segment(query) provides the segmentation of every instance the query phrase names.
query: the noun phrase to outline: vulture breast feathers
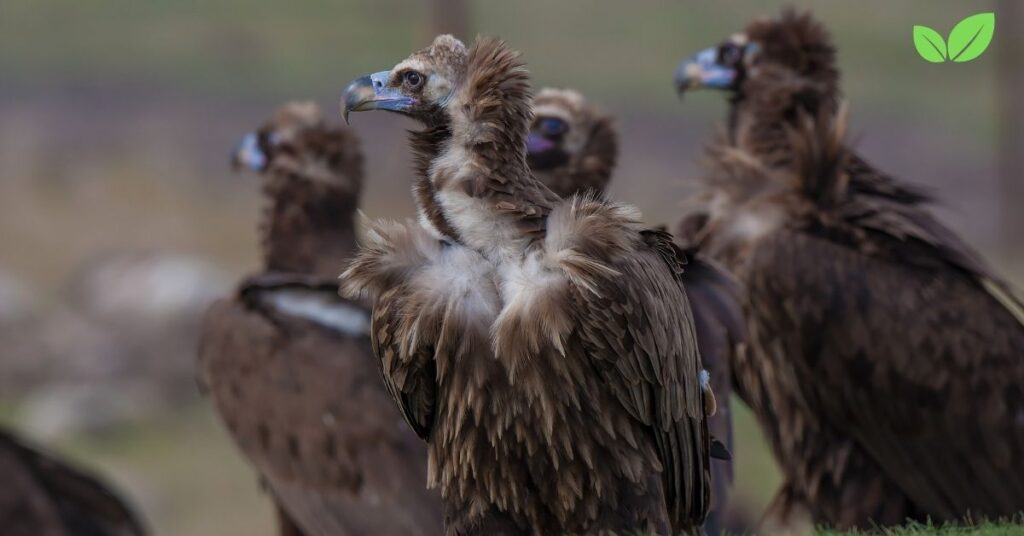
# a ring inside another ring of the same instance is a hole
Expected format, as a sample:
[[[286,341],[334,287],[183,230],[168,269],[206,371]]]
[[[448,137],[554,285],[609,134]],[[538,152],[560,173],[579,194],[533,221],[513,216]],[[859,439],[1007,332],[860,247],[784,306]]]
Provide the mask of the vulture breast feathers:
[[[618,136],[612,117],[599,110],[575,90],[544,88],[534,97],[534,116],[527,144],[527,160],[536,177],[562,198],[587,194],[603,195],[612,177],[618,153]],[[745,341],[741,291],[730,275],[696,250],[687,238],[686,228],[683,234],[676,235],[684,241],[686,264],[682,277],[691,308],[703,367],[709,374],[709,380],[717,403],[708,404],[716,409],[709,418],[709,427],[713,440],[721,440],[729,451],[733,450],[730,400],[731,386],[730,359]],[[711,480],[712,498],[704,528],[708,534],[720,534],[733,473],[731,459],[713,459],[711,463]]]
[[[843,135],[846,112],[839,107],[832,46],[824,29],[808,16],[787,12],[775,19],[756,21],[742,34],[680,66],[680,87],[716,86],[732,93],[729,136],[711,148],[703,229],[698,234],[703,250],[733,268],[746,291],[751,350],[733,362],[740,393],[749,401],[770,439],[786,479],[778,506],[808,507],[816,522],[847,526],[903,523],[906,518],[944,520],[1012,515],[1024,508],[1024,482],[1006,475],[1024,474],[1024,306],[973,250],[929,214],[926,196],[880,172],[847,148]]]
[[[244,280],[235,295],[215,303],[204,317],[199,355],[200,381],[233,439],[259,473],[278,507],[283,531],[305,534],[440,534],[442,520],[440,498],[425,488],[426,452],[421,440],[406,426],[379,379],[369,340],[369,312],[363,304],[339,297],[336,275],[355,246],[353,222],[361,180],[361,156],[355,136],[347,129],[326,126],[310,103],[284,105],[268,124],[242,141],[235,162],[262,173],[269,205],[261,228],[265,271]]]
[[[426,145],[424,133],[413,133],[414,148],[430,160],[415,189],[421,224],[375,224],[366,246],[342,277],[348,292],[369,294],[374,302],[372,336],[385,379],[406,416],[429,443],[431,484],[442,489],[448,534],[560,533],[697,531],[707,510],[709,441],[700,378],[700,365],[691,315],[680,278],[682,264],[667,234],[644,230],[633,208],[584,196],[562,200],[536,179],[525,163],[531,100],[528,78],[517,54],[500,41],[481,38],[469,50],[451,36],[440,36],[433,44],[388,70],[354,81],[344,96],[346,111],[385,109],[423,121],[434,142]]]

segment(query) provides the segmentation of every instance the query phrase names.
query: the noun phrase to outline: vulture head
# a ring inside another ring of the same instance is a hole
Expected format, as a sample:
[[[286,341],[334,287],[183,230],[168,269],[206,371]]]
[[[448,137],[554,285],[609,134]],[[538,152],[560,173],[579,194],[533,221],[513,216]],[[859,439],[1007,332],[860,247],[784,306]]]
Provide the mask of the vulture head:
[[[255,131],[245,135],[231,155],[231,165],[236,170],[246,169],[264,175],[270,183],[305,180],[322,182],[325,187],[345,190],[355,197],[361,192],[363,175],[362,156],[357,140],[351,132],[327,125],[318,105],[309,101],[293,101],[285,104],[276,109],[271,118]],[[286,184],[276,184],[280,188]]]
[[[469,52],[462,42],[450,35],[441,35],[436,38],[430,46],[413,54],[389,70],[377,72],[354,80],[348,87],[342,99],[343,115],[347,122],[349,111],[383,110],[405,115],[429,125],[445,122],[446,115],[444,111],[466,73]]]
[[[231,156],[232,168],[255,171],[264,178],[264,192],[269,201],[260,230],[267,269],[295,272],[308,272],[321,265],[332,275],[341,264],[329,265],[348,253],[354,242],[353,218],[358,205],[363,179],[363,159],[358,140],[349,129],[327,125],[315,102],[288,102],[279,107],[268,120],[254,132],[245,135]]]
[[[411,145],[416,156],[417,179],[412,187],[421,221],[437,236],[489,254],[516,248],[542,234],[548,210],[560,199],[533,175],[526,162],[527,139],[532,118],[533,95],[527,72],[519,54],[499,39],[481,37],[468,48],[452,36],[442,35],[428,47],[413,54],[390,69],[359,78],[350,83],[342,99],[343,115],[352,111],[383,110],[408,116],[425,125],[423,130],[410,132]],[[505,235],[508,241],[495,241],[492,231],[514,225],[516,232]]]
[[[835,51],[830,34],[825,27],[808,13],[785,8],[777,17],[756,19],[742,31],[732,35],[716,46],[704,50],[680,63],[675,74],[675,84],[680,95],[691,89],[706,88],[723,90],[730,93],[734,101],[741,101],[747,96],[761,92],[758,86],[766,80],[784,78],[809,84],[819,93],[838,98],[838,71],[835,65]]]
[[[527,141],[527,161],[535,176],[559,196],[566,197],[587,191],[602,193],[610,180],[617,159],[618,141],[611,117],[602,113],[586,101],[581,94],[573,90],[546,88],[538,92],[533,103],[534,116]]]

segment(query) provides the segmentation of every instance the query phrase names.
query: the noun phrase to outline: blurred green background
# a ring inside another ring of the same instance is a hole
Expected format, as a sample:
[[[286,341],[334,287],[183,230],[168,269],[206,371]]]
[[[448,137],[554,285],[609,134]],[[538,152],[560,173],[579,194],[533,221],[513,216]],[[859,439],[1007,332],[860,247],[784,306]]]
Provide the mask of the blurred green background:
[[[226,157],[236,141],[287,98],[314,98],[335,118],[340,91],[355,76],[386,68],[428,43],[437,27],[451,23],[456,13],[434,13],[432,6],[464,3],[408,0],[272,2],[268,0],[9,0],[0,5],[0,303],[0,332],[6,349],[0,359],[0,420],[108,475],[131,494],[153,527],[163,534],[272,534],[270,510],[256,480],[190,382],[196,318],[210,298],[229,292],[231,281],[258,266],[255,223],[262,205],[254,178],[230,174]],[[932,189],[942,202],[937,212],[1019,285],[1024,275],[1021,229],[1011,227],[1006,208],[1023,201],[998,173],[1000,157],[1024,149],[1007,143],[1021,129],[997,96],[1008,87],[998,63],[1021,55],[1009,29],[1024,27],[1018,16],[1000,18],[1003,3],[918,0],[855,2],[791,2],[811,9],[833,30],[852,118],[852,134],[860,151],[886,171]],[[536,84],[574,87],[619,118],[623,150],[612,194],[639,206],[652,224],[675,220],[678,204],[691,190],[701,150],[726,110],[720,94],[694,94],[681,103],[671,87],[672,72],[678,61],[742,28],[751,17],[775,13],[782,3],[747,0],[716,2],[581,0],[465,1],[466,34],[499,34],[523,52]],[[352,118],[367,151],[368,181],[363,210],[372,216],[403,217],[412,213],[404,118],[368,113]],[[945,34],[962,17],[989,9],[997,12],[995,45],[979,59],[967,64],[930,64],[918,58],[911,41],[912,24],[926,24]],[[756,520],[779,480],[749,415],[741,410],[737,424],[737,504]]]

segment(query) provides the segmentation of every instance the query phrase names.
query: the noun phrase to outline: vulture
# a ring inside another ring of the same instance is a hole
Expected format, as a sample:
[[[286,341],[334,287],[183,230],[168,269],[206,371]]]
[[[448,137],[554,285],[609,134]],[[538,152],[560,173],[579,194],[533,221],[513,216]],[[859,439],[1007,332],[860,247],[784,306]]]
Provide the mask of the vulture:
[[[534,98],[534,116],[527,142],[527,160],[536,177],[562,198],[588,193],[603,195],[613,173],[618,152],[618,135],[612,118],[590,105],[579,92],[568,89],[543,88]],[[731,375],[728,368],[731,356],[745,341],[742,312],[742,297],[737,284],[727,272],[700,254],[690,244],[686,244],[686,264],[682,276],[691,307],[703,366],[709,372],[711,386],[718,402],[716,412],[708,419],[712,437],[722,440],[727,451],[732,451],[732,427],[729,400],[731,389]],[[733,475],[731,459],[714,459],[711,463],[711,481],[712,497],[704,527],[706,533],[716,535],[724,532],[724,516]]]
[[[410,135],[418,174],[412,189],[420,217],[418,223],[373,223],[362,250],[341,277],[347,295],[367,295],[373,302],[371,337],[386,385],[411,426],[428,444],[428,482],[441,491],[447,535],[506,534],[691,533],[699,530],[709,504],[709,437],[706,419],[713,398],[702,374],[692,319],[681,280],[682,262],[667,233],[643,229],[636,209],[587,195],[562,199],[537,179],[527,165],[526,151],[532,116],[530,79],[518,54],[498,39],[480,38],[469,48],[447,34],[388,70],[353,80],[342,99],[345,111],[387,110],[409,116],[424,126]]]
[[[315,104],[299,102],[284,104],[262,128],[244,138],[233,158],[236,165],[253,169],[264,177],[264,191],[269,201],[261,226],[263,271],[241,282],[235,295],[213,304],[204,319],[199,352],[200,383],[234,440],[259,473],[277,507],[281,534],[327,535],[360,534],[401,535],[440,535],[442,523],[440,498],[426,487],[426,448],[404,422],[380,380],[368,335],[369,312],[363,304],[339,297],[337,275],[356,248],[354,221],[363,180],[363,160],[358,140],[350,130],[325,124]]]
[[[834,47],[826,29],[808,14],[787,10],[778,17],[753,21],[744,31],[680,64],[675,77],[680,92],[703,86],[727,91],[730,104],[727,131],[709,150],[707,191],[687,221],[703,252],[722,262],[739,280],[746,297],[744,312],[750,340],[748,349],[731,360],[736,389],[754,411],[785,477],[770,513],[783,519],[796,508],[810,514],[813,522],[842,528],[884,526],[915,520],[951,521],[1010,516],[1024,508],[1024,404],[1024,305],[975,251],[931,214],[929,196],[876,168],[849,148],[844,138],[846,115],[840,97]]]
[[[0,428],[0,524],[6,536],[140,536],[146,533],[143,524],[128,505],[103,483],[95,477],[58,459],[27,443],[8,430]]]
[[[535,95],[533,107],[534,115],[527,141],[527,162],[537,178],[554,193],[563,198],[586,193],[602,194],[610,181],[618,155],[618,140],[612,118],[589,104],[579,92],[569,89],[544,88]]]

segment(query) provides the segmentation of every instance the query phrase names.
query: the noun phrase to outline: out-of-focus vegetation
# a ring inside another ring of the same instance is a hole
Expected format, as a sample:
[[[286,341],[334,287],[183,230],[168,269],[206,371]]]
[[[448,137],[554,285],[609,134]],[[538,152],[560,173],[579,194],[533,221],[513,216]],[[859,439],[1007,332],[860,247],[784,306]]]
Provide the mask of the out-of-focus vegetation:
[[[52,0],[44,3],[21,1],[5,4],[0,41],[0,69],[6,86],[28,91],[68,84],[86,84],[115,91],[143,87],[202,96],[244,97],[259,96],[327,95],[337,93],[353,75],[388,66],[430,41],[426,2],[396,0],[283,3],[266,0],[161,1],[97,0],[86,3],[69,0]],[[522,50],[536,79],[545,83],[578,87],[599,99],[647,109],[677,110],[677,100],[670,87],[672,68],[680,58],[738,31],[752,16],[775,13],[783,5],[810,6],[826,20],[841,45],[840,63],[846,73],[846,92],[856,96],[857,108],[910,117],[934,115],[982,136],[989,136],[994,90],[991,61],[958,65],[954,76],[947,68],[919,61],[911,43],[911,24],[927,20],[937,28],[990,6],[991,2],[936,7],[933,1],[910,0],[893,4],[822,3],[743,0],[726,4],[661,0],[626,6],[613,0],[520,1],[481,0],[473,3],[471,18],[478,33],[500,35]]]
[[[204,404],[189,404],[172,413],[153,416],[145,421],[119,426],[99,434],[68,436],[59,441],[57,452],[85,467],[104,476],[118,490],[124,492],[133,506],[140,508],[150,528],[157,534],[180,535],[273,535],[275,526],[268,500],[253,472],[241,459],[223,428]],[[20,423],[2,418],[16,426]]]
[[[115,252],[142,250],[172,251],[207,261],[235,276],[257,268],[258,188],[252,177],[233,177],[225,165],[228,151],[243,133],[257,126],[283,98],[314,98],[333,116],[339,93],[352,77],[387,67],[431,40],[426,3],[412,0],[274,2],[269,0],[48,0],[13,0],[0,6],[0,270],[26,287],[28,309],[3,336],[48,337],[87,335],[107,324],[83,320],[72,303],[75,273]],[[471,1],[474,32],[501,35],[523,52],[537,84],[573,86],[618,116],[623,148],[612,195],[638,205],[652,223],[672,221],[679,200],[691,191],[700,149],[725,111],[720,94],[694,94],[681,104],[670,85],[676,62],[741,28],[752,16],[776,12],[781,1],[687,2],[668,0],[626,3],[615,0]],[[813,10],[834,31],[857,145],[868,158],[899,177],[933,188],[943,202],[939,214],[994,260],[1013,281],[1024,283],[1022,248],[995,250],[994,184],[994,64],[990,54],[966,64],[936,65],[919,60],[910,39],[915,22],[942,29],[970,13],[991,9],[991,2],[937,4],[928,0],[876,1],[872,3],[787,1]],[[257,481],[206,406],[191,391],[148,416],[95,430],[55,434],[47,442],[127,489],[158,534],[272,534],[271,514]],[[403,119],[368,113],[353,120],[369,157],[364,211],[373,216],[405,217],[411,213]],[[748,412],[737,410],[735,504],[756,521],[778,485],[779,475]],[[26,393],[0,392],[0,421],[38,431]],[[55,359],[51,377],[62,385],[82,385],[112,399],[121,387],[72,374]],[[75,338],[53,346],[73,365],[91,343]],[[91,336],[102,344],[92,354],[104,356],[111,338]],[[17,359],[32,364],[32,346]],[[893,534],[931,534],[928,527]],[[984,534],[1011,534],[986,525]],[[151,352],[139,351],[138,360],[153,359]]]
[[[978,536],[1018,536],[1024,533],[1024,519],[996,522],[985,521],[974,525],[948,525],[929,523],[911,523],[902,527],[847,532],[822,529],[816,532],[816,536],[963,536],[967,535]]]

